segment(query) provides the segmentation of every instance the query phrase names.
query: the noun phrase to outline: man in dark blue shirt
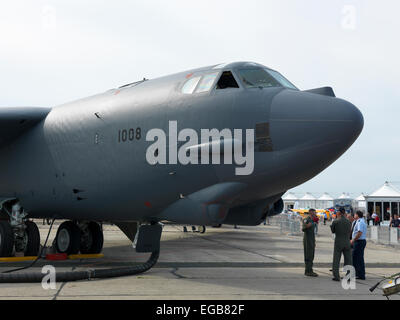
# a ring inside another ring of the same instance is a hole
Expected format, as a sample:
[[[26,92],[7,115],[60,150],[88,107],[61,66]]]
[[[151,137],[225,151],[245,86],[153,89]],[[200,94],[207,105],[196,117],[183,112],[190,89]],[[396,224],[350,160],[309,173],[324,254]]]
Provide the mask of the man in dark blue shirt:
[[[390,227],[394,227],[398,228],[400,225],[400,221],[397,214],[394,214],[393,219],[391,219],[390,226]]]

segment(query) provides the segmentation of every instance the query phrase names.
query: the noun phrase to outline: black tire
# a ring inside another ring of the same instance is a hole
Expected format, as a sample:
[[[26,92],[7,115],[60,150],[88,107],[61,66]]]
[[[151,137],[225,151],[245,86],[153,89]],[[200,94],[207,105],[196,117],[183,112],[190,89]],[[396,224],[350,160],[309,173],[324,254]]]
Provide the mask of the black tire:
[[[64,221],[59,227],[56,234],[55,243],[56,249],[58,253],[74,254],[78,253],[80,248],[81,232],[78,226],[74,222],[70,221]]]
[[[14,247],[14,236],[10,223],[7,221],[0,221],[0,257],[9,257],[12,255]]]
[[[97,254],[101,252],[103,247],[104,239],[103,232],[101,226],[97,223],[92,221],[88,223],[87,229],[88,227],[88,233],[87,237],[84,237],[82,233],[82,235],[80,247],[80,252],[83,254]]]
[[[26,224],[26,228],[25,230],[27,238],[27,242],[26,247],[24,251],[24,255],[27,256],[36,256],[39,254],[40,246],[40,234],[39,230],[37,226],[34,222],[30,221],[26,221],[25,224]]]

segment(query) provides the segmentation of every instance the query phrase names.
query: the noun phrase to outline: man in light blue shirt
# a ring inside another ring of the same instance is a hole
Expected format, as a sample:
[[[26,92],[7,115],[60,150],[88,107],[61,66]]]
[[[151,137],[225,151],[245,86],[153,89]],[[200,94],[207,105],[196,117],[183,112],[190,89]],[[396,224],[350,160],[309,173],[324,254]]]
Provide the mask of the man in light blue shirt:
[[[364,218],[363,217],[363,212],[357,211],[354,216],[355,220],[355,224],[353,230],[351,243],[353,247],[352,255],[353,261],[353,265],[355,269],[356,273],[356,278],[360,280],[365,280],[365,271],[364,254],[364,250],[366,246],[366,242],[367,226]]]

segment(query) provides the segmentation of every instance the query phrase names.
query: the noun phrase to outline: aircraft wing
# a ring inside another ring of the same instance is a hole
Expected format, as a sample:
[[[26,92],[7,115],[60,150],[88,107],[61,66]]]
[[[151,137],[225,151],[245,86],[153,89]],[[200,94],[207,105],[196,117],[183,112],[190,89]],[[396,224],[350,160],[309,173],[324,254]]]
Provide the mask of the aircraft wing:
[[[0,147],[3,147],[18,137],[31,128],[36,124],[46,118],[51,109],[50,108],[30,107],[0,107]]]

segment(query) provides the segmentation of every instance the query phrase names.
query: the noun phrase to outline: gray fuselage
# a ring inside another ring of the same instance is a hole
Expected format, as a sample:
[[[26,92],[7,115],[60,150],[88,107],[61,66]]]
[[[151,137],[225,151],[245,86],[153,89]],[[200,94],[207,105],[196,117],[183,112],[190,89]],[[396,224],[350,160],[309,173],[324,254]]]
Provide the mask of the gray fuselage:
[[[250,65],[246,63],[235,63],[217,68],[210,67],[188,71],[111,90],[101,94],[55,107],[49,113],[45,119],[4,147],[0,159],[0,194],[2,198],[17,198],[31,217],[41,218],[52,217],[69,219],[119,221],[155,220],[169,218],[160,214],[163,210],[181,198],[213,185],[229,182],[237,182],[244,187],[229,202],[230,207],[240,206],[278,195],[312,178],[326,168],[348,149],[362,131],[363,119],[358,109],[350,103],[334,97],[291,89],[282,86],[246,88],[236,70]],[[201,129],[255,129],[259,123],[269,125],[268,137],[270,145],[266,150],[258,149],[256,136],[254,159],[254,171],[249,175],[235,175],[236,164],[149,164],[146,158],[146,150],[152,142],[146,141],[146,135],[151,129],[158,128],[168,133],[170,121],[176,121],[179,129],[192,128],[200,135]],[[225,71],[231,71],[240,88],[217,89],[215,85],[206,92],[187,94],[182,93],[182,87],[188,78],[218,72],[217,78]],[[187,223],[191,223],[190,212],[186,212]],[[256,67],[265,67],[255,64],[249,64]]]

